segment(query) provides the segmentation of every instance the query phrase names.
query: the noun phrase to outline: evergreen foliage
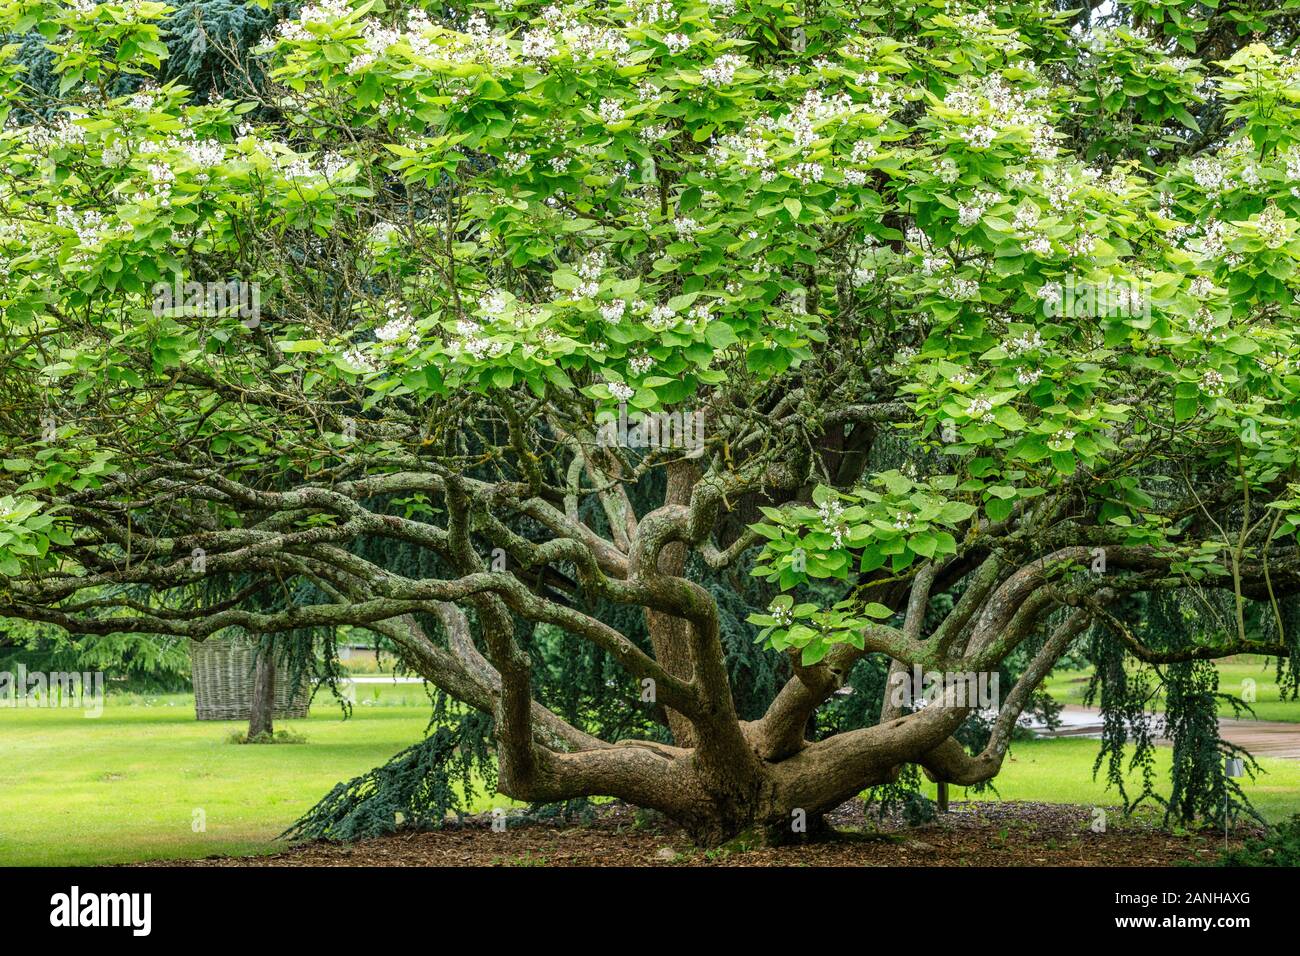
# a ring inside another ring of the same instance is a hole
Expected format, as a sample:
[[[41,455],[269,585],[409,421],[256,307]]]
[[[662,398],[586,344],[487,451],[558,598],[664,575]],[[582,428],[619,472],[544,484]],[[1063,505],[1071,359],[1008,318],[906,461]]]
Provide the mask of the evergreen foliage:
[[[446,698],[440,695],[435,705],[432,733],[419,743],[399,753],[383,765],[335,787],[328,795],[286,830],[282,837],[295,840],[320,838],[347,841],[394,832],[400,827],[423,829],[441,827],[449,813],[462,816],[480,786],[489,794],[495,790],[495,763],[487,746],[490,734],[490,719],[476,711],[460,712],[449,706]]]

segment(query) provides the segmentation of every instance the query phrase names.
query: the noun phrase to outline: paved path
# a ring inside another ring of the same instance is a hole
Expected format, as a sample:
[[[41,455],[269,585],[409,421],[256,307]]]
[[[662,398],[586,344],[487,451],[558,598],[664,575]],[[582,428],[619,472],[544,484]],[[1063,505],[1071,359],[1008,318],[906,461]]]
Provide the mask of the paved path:
[[[350,682],[357,684],[422,684],[424,679],[417,677],[381,675],[358,675],[350,677],[340,678],[340,683],[345,684]]]
[[[1290,723],[1231,718],[1220,718],[1220,733],[1225,740],[1244,748],[1254,755],[1300,760],[1300,723]],[[1068,704],[1060,714],[1062,724],[1054,731],[1047,731],[1040,722],[1028,722],[1028,726],[1041,736],[1054,737],[1100,737],[1102,728],[1099,710]]]

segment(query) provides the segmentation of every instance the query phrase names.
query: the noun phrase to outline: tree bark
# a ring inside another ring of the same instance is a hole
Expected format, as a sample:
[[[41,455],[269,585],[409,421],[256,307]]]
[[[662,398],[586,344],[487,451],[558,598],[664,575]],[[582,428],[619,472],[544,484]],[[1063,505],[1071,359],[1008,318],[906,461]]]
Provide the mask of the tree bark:
[[[273,714],[275,702],[275,677],[276,671],[273,654],[269,649],[258,657],[254,682],[247,738],[251,743],[264,735],[273,734]]]
[[[646,620],[655,658],[668,673],[688,681],[694,678],[694,666],[689,647],[689,624],[685,619],[646,609]],[[698,474],[692,462],[683,461],[670,464],[668,468],[668,483],[664,501],[665,505],[688,505]],[[684,572],[688,550],[682,543],[672,543],[664,547],[659,559],[659,569],[663,574],[676,577]],[[689,720],[675,710],[665,708],[668,723],[675,743],[682,747],[693,747],[697,743],[695,729]]]

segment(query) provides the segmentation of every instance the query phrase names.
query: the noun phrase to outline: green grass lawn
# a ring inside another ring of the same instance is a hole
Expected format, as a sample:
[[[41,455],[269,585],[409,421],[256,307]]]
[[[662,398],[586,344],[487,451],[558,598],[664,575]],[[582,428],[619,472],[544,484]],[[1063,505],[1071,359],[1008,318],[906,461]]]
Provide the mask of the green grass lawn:
[[[305,744],[242,746],[226,741],[239,722],[195,722],[189,694],[144,699],[110,697],[101,718],[88,720],[78,709],[0,709],[0,865],[84,865],[276,850],[272,839],[338,782],[366,771],[422,737],[430,710],[421,686],[360,685],[353,719],[343,722],[336,706],[322,700],[308,719],[277,722],[277,727],[305,736]],[[1116,796],[1090,777],[1097,741],[1057,740],[1016,743],[997,783],[1002,798],[1099,805],[1116,803]],[[1260,760],[1268,774],[1244,786],[1265,815],[1276,820],[1300,810],[1300,761]],[[484,797],[474,809],[512,805],[505,797]],[[206,831],[194,833],[195,810],[205,813]],[[1162,775],[1167,770],[1168,750],[1158,753]]]
[[[89,720],[77,709],[0,709],[0,864],[75,865],[275,850],[266,844],[339,782],[364,772],[421,739],[428,721],[429,703],[420,685],[360,685],[352,720],[343,721],[338,707],[320,694],[309,719],[278,721],[276,726],[305,736],[307,743],[247,746],[227,742],[230,733],[246,728],[242,722],[196,722],[191,695],[169,695],[144,701],[108,698],[102,717]],[[207,830],[194,833],[195,810],[203,810]],[[482,801],[484,807],[510,804],[502,799]]]
[[[1107,788],[1104,768],[1095,781],[1092,776],[1092,766],[1100,745],[1098,740],[1062,738],[1058,739],[1015,741],[995,783],[997,791],[980,794],[961,788],[950,788],[950,799],[984,799],[1024,800],[1099,806],[1117,805],[1120,801],[1116,790]],[[1259,757],[1261,772],[1253,782],[1248,777],[1239,780],[1245,793],[1264,818],[1272,822],[1283,820],[1300,811],[1300,761]],[[1171,748],[1159,746],[1156,750],[1156,773],[1154,786],[1157,792],[1167,794]],[[1141,791],[1141,773],[1129,773],[1130,795]],[[926,793],[934,798],[936,786],[926,781]]]
[[[1300,723],[1300,701],[1281,701],[1273,659],[1257,655],[1239,655],[1217,662],[1220,678],[1219,692],[1240,698],[1248,686],[1247,681],[1254,681],[1255,702],[1251,704],[1255,717],[1261,720]],[[1049,675],[1043,686],[1055,699],[1063,703],[1081,705],[1092,671],[1088,670],[1058,670]],[[1234,716],[1231,706],[1221,702],[1219,709],[1220,716],[1229,717]],[[1156,699],[1157,709],[1163,709],[1163,699]]]

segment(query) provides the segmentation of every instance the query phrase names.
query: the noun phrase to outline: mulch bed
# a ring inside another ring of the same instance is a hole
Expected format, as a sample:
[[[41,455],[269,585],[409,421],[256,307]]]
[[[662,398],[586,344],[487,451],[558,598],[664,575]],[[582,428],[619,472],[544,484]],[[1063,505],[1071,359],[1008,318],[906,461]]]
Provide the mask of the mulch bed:
[[[861,801],[850,801],[829,816],[839,835],[828,840],[780,847],[746,846],[742,840],[716,850],[700,850],[674,826],[620,803],[602,806],[591,821],[570,823],[512,820],[504,832],[493,831],[488,814],[467,819],[466,824],[431,832],[404,832],[348,845],[316,841],[265,856],[212,858],[152,865],[209,866],[1003,866],[1166,866],[1184,862],[1212,862],[1223,842],[1210,833],[1177,835],[1160,829],[1158,817],[1124,818],[1117,808],[1109,809],[1106,833],[1092,832],[1092,807],[1025,802],[956,803],[933,823],[911,827],[899,819],[865,816]]]

